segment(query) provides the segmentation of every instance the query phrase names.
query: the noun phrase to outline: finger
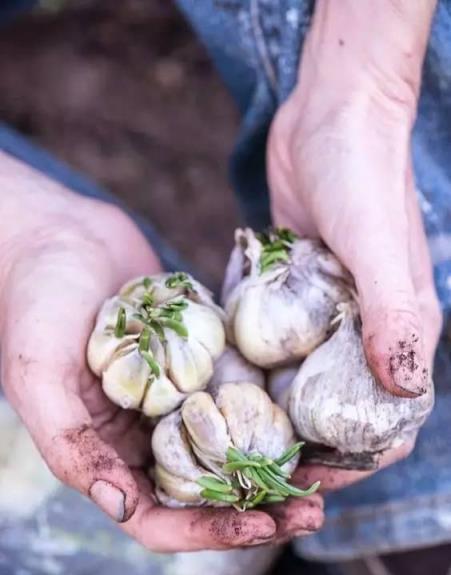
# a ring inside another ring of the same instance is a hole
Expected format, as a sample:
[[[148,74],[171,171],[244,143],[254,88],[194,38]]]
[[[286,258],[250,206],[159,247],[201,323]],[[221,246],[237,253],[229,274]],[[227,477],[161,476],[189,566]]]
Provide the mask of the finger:
[[[352,273],[356,283],[363,326],[363,336],[365,351],[372,370],[384,387],[396,395],[412,397],[425,393],[429,381],[425,360],[421,317],[410,270],[406,200],[406,168],[408,164],[408,144],[410,133],[407,125],[394,126],[389,122],[370,115],[363,118],[342,117],[338,125],[330,127],[327,139],[319,138],[316,145],[305,146],[298,175],[302,184],[302,194],[317,225],[319,234]],[[329,165],[326,171],[318,172],[316,155]]]
[[[135,478],[138,483],[141,495],[137,509],[133,516],[123,527],[125,531],[151,550],[159,552],[193,551],[205,549],[219,550],[237,547],[259,545],[271,542],[276,534],[276,526],[274,520],[266,513],[258,511],[239,512],[229,508],[216,509],[211,508],[171,509],[157,505],[152,493],[150,483],[142,472],[135,472]]]
[[[61,275],[54,277],[48,268],[43,268],[47,273],[36,276],[19,276],[22,281],[18,282],[8,296],[8,307],[3,310],[2,335],[1,377],[7,396],[23,420],[48,465],[60,480],[90,497],[107,513],[117,521],[124,521],[132,515],[137,505],[138,493],[136,484],[128,468],[112,447],[103,442],[93,428],[90,416],[79,395],[80,381],[84,372],[84,351],[82,342],[86,341],[90,321],[82,313],[87,308],[85,291],[81,289],[72,293],[69,286],[61,282]]]
[[[298,536],[304,536],[312,534],[318,531],[321,527],[324,521],[323,498],[316,494],[305,498],[290,498],[282,504],[268,505],[265,509],[273,518],[276,522],[277,528],[276,542],[281,543]]]
[[[377,471],[379,471],[405,458],[412,452],[415,442],[409,441],[395,449],[390,450],[384,453],[379,460],[377,469],[370,471],[346,470],[320,465],[308,465],[299,467],[293,476],[293,483],[301,488],[306,488],[313,483],[317,481],[321,481],[319,492],[324,493],[342,489],[369,477]]]
[[[104,511],[117,522],[126,521],[134,512],[138,499],[138,492],[136,484],[128,468],[112,447],[102,441],[92,427],[90,417],[78,396],[61,384],[77,376],[77,371],[66,365],[38,362],[25,353],[18,354],[8,349],[2,378],[11,401],[24,421],[47,464],[52,471],[61,481],[92,499]]]
[[[355,250],[349,266],[356,280],[363,325],[363,341],[368,361],[378,379],[392,393],[402,396],[418,396],[425,393],[428,385],[428,376],[425,358],[421,317],[408,263],[408,250],[404,239],[395,234],[391,237],[381,237],[381,232],[375,232],[363,239],[363,235],[355,238],[365,255]]]
[[[410,397],[419,396],[426,392],[429,381],[424,349],[422,321],[410,267],[408,237],[408,221],[405,194],[405,180],[401,181],[397,178],[382,177],[380,173],[394,174],[394,169],[380,161],[378,172],[366,165],[361,177],[366,173],[366,180],[358,180],[350,191],[346,188],[340,195],[345,198],[344,215],[345,227],[336,219],[332,228],[326,226],[327,222],[322,222],[321,234],[352,273],[356,283],[363,326],[363,339],[366,355],[373,372],[384,387],[395,395]],[[361,189],[362,181],[365,181],[365,190]]]

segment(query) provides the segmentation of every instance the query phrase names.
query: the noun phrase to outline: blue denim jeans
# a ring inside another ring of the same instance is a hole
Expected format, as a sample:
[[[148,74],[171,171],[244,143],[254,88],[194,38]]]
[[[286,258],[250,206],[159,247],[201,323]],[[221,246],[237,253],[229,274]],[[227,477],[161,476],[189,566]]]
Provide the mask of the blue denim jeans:
[[[449,2],[442,0],[438,6],[426,58],[419,114],[413,137],[414,167],[421,207],[433,257],[436,284],[445,316],[445,327],[438,351],[435,368],[436,407],[420,433],[415,451],[409,458],[354,486],[327,497],[327,523],[319,534],[297,542],[296,546],[301,555],[324,560],[347,559],[373,553],[425,546],[451,541],[451,389],[450,327],[451,293],[451,14]],[[179,5],[208,49],[214,62],[235,99],[242,115],[242,125],[230,166],[231,179],[239,198],[248,223],[257,228],[266,225],[270,220],[265,168],[265,151],[268,129],[275,111],[294,87],[303,40],[313,11],[313,1],[307,0],[178,0]],[[5,128],[0,130],[0,146],[81,193],[105,197],[105,192],[32,147]],[[172,267],[180,267],[176,255],[157,238],[153,230],[140,222],[149,239],[161,252],[166,263]]]

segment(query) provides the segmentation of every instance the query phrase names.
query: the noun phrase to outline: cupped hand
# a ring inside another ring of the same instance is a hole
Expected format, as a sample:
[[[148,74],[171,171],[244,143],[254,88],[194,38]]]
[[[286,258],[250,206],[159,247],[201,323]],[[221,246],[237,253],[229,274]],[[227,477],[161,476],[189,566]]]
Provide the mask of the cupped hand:
[[[322,521],[322,506],[318,496],[309,501],[292,503],[297,513],[284,512],[273,519],[269,514],[259,511],[239,513],[229,509],[190,509],[172,510],[159,506],[154,498],[152,485],[143,470],[149,459],[150,431],[144,427],[138,413],[121,409],[110,402],[103,393],[99,382],[88,369],[85,357],[87,341],[97,312],[102,302],[132,277],[159,271],[159,263],[145,239],[126,215],[116,208],[103,203],[73,195],[40,174],[22,166],[10,158],[0,155],[0,186],[5,199],[0,208],[7,224],[0,239],[0,311],[1,379],[7,397],[18,412],[51,470],[61,481],[89,497],[128,533],[152,550],[161,552],[228,548],[272,542],[292,532],[309,532],[319,528]]]
[[[268,174],[272,200],[272,214],[276,225],[289,227],[304,235],[320,237],[352,273],[355,280],[363,325],[363,342],[369,365],[382,386],[396,396],[413,398],[422,395],[432,383],[431,373],[434,354],[441,328],[441,313],[434,286],[430,258],[412,173],[410,145],[411,131],[416,112],[417,85],[408,78],[389,74],[390,66],[366,64],[361,77],[349,88],[351,81],[346,80],[346,68],[323,72],[322,61],[315,61],[314,35],[307,42],[300,70],[300,83],[275,117],[268,144]],[[305,485],[320,478],[324,490],[343,487],[369,474],[313,466],[298,469],[296,481]],[[379,462],[380,469],[409,454],[414,444],[408,444],[386,454]],[[382,76],[372,77],[371,69]]]

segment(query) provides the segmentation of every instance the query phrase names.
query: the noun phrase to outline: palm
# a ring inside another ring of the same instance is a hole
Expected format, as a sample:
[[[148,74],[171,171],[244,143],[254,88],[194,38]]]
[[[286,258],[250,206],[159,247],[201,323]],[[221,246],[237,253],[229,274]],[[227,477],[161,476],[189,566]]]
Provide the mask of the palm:
[[[137,468],[143,467],[149,455],[149,433],[136,412],[120,410],[104,396],[99,382],[91,373],[86,362],[86,346],[100,304],[131,277],[157,272],[159,265],[147,243],[127,217],[116,210],[99,203],[77,199],[70,203],[67,217],[59,217],[56,226],[51,219],[25,244],[9,269],[0,291],[1,379],[8,397],[21,416],[49,466],[62,481],[89,496],[117,521],[124,521],[125,531],[153,550],[174,551],[213,548],[219,549],[255,544],[318,528],[322,520],[321,501],[317,495],[309,501],[295,500],[273,520],[264,512],[252,511],[242,514],[230,509],[188,509],[172,510],[156,506],[149,481]],[[92,489],[100,485],[102,494]]]

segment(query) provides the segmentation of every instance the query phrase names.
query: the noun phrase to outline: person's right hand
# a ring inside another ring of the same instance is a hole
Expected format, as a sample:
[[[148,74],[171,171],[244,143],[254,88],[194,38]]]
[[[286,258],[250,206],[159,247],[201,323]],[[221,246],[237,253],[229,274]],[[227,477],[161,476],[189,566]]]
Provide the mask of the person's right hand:
[[[89,497],[127,532],[151,550],[165,552],[207,549],[223,549],[271,542],[318,529],[322,521],[322,504],[319,495],[304,501],[294,501],[274,518],[262,511],[239,513],[230,509],[167,509],[156,504],[150,481],[142,471],[149,458],[150,434],[139,425],[139,413],[121,410],[106,398],[99,382],[88,369],[85,357],[86,345],[96,313],[105,298],[109,297],[125,282],[135,276],[150,274],[159,271],[159,263],[145,239],[127,216],[115,207],[73,194],[46,178],[0,152],[0,215],[2,222],[0,233],[0,303],[1,381],[7,397],[26,425],[48,466],[61,481]]]

